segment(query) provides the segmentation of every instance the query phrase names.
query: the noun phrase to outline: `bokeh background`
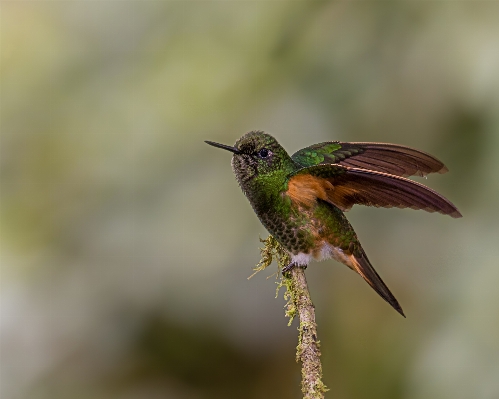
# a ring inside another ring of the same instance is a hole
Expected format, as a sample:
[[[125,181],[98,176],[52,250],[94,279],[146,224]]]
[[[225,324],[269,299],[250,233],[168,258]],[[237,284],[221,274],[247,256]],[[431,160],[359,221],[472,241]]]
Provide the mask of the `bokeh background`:
[[[348,213],[369,257],[404,308],[408,319],[403,319],[356,275],[333,260],[314,264],[306,271],[316,308],[323,354],[325,383],[331,388],[327,398],[490,399],[499,398],[499,73],[499,2],[453,2],[199,1],[1,1],[1,59],[1,398],[6,399],[300,398],[300,369],[294,360],[298,326],[286,327],[282,295],[275,300],[274,267],[247,280],[259,258],[260,237],[267,236],[233,178],[229,154],[205,145],[204,139],[230,144],[248,130],[261,129],[274,134],[290,153],[313,143],[330,140],[392,142],[412,146],[440,157],[451,173],[418,179],[450,198],[465,215],[461,220],[414,210],[355,208]]]

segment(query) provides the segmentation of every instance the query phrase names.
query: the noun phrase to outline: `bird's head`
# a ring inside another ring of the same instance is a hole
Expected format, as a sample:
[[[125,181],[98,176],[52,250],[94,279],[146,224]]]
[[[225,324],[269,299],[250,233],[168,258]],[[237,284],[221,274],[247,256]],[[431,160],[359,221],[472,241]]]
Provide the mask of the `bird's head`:
[[[208,141],[206,143],[213,146],[227,150],[233,153],[232,163],[232,167],[237,179],[244,189],[245,184],[258,177],[263,178],[271,178],[277,174],[288,173],[292,171],[293,166],[293,162],[283,147],[270,135],[261,131],[252,131],[239,138],[233,147]]]

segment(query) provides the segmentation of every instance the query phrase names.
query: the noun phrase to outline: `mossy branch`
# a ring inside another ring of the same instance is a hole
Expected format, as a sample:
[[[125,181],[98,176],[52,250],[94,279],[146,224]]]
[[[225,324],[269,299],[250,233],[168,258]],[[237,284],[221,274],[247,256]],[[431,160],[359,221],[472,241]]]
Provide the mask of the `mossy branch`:
[[[322,381],[322,366],[320,360],[321,352],[317,332],[317,326],[315,320],[315,309],[308,290],[304,269],[296,266],[289,272],[281,276],[281,270],[291,262],[290,254],[270,235],[266,240],[259,240],[264,243],[261,253],[262,258],[254,270],[255,274],[269,266],[275,259],[278,265],[278,273],[281,277],[277,287],[276,298],[281,287],[285,287],[284,299],[287,300],[285,314],[289,319],[288,326],[290,326],[295,316],[299,315],[299,337],[296,355],[296,360],[301,363],[302,379],[302,391],[305,399],[323,399],[326,391],[328,390]]]

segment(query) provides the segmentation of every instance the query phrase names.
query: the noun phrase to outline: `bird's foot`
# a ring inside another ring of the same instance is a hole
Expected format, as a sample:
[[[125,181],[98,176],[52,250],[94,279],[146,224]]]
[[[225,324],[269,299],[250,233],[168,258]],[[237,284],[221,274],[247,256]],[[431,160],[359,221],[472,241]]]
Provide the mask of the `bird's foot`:
[[[300,267],[304,269],[308,268],[307,267],[307,265],[300,265],[300,266],[293,262],[291,262],[291,263],[282,269],[282,273],[284,276],[284,274],[289,272],[295,267]]]

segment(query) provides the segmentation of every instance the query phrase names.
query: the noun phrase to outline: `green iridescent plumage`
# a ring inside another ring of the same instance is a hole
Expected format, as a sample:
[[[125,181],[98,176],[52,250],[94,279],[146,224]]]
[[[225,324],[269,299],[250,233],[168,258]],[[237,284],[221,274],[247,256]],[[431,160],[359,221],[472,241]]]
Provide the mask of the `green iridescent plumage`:
[[[404,146],[386,143],[367,143],[363,142],[353,143],[349,143],[333,141],[316,144],[298,151],[291,157],[295,162],[304,167],[322,164],[338,164],[345,166],[361,168],[376,171],[388,173],[399,176],[409,176],[418,175],[422,176],[432,173],[446,173],[447,169],[442,162],[427,153]]]
[[[260,220],[265,227],[291,255],[292,265],[306,266],[312,259],[321,260],[333,257],[358,273],[370,284],[372,288],[398,311],[403,314],[399,304],[371,265],[352,227],[343,213],[355,204],[382,207],[407,207],[446,214],[456,218],[461,216],[456,207],[442,196],[425,186],[401,176],[422,175],[435,172],[442,173],[448,171],[439,160],[423,152],[399,145],[379,143],[353,143],[331,142],[316,144],[299,151],[290,157],[284,149],[271,135],[255,130],[244,135],[232,147],[212,142],[208,144],[233,152],[232,166],[238,182]]]

